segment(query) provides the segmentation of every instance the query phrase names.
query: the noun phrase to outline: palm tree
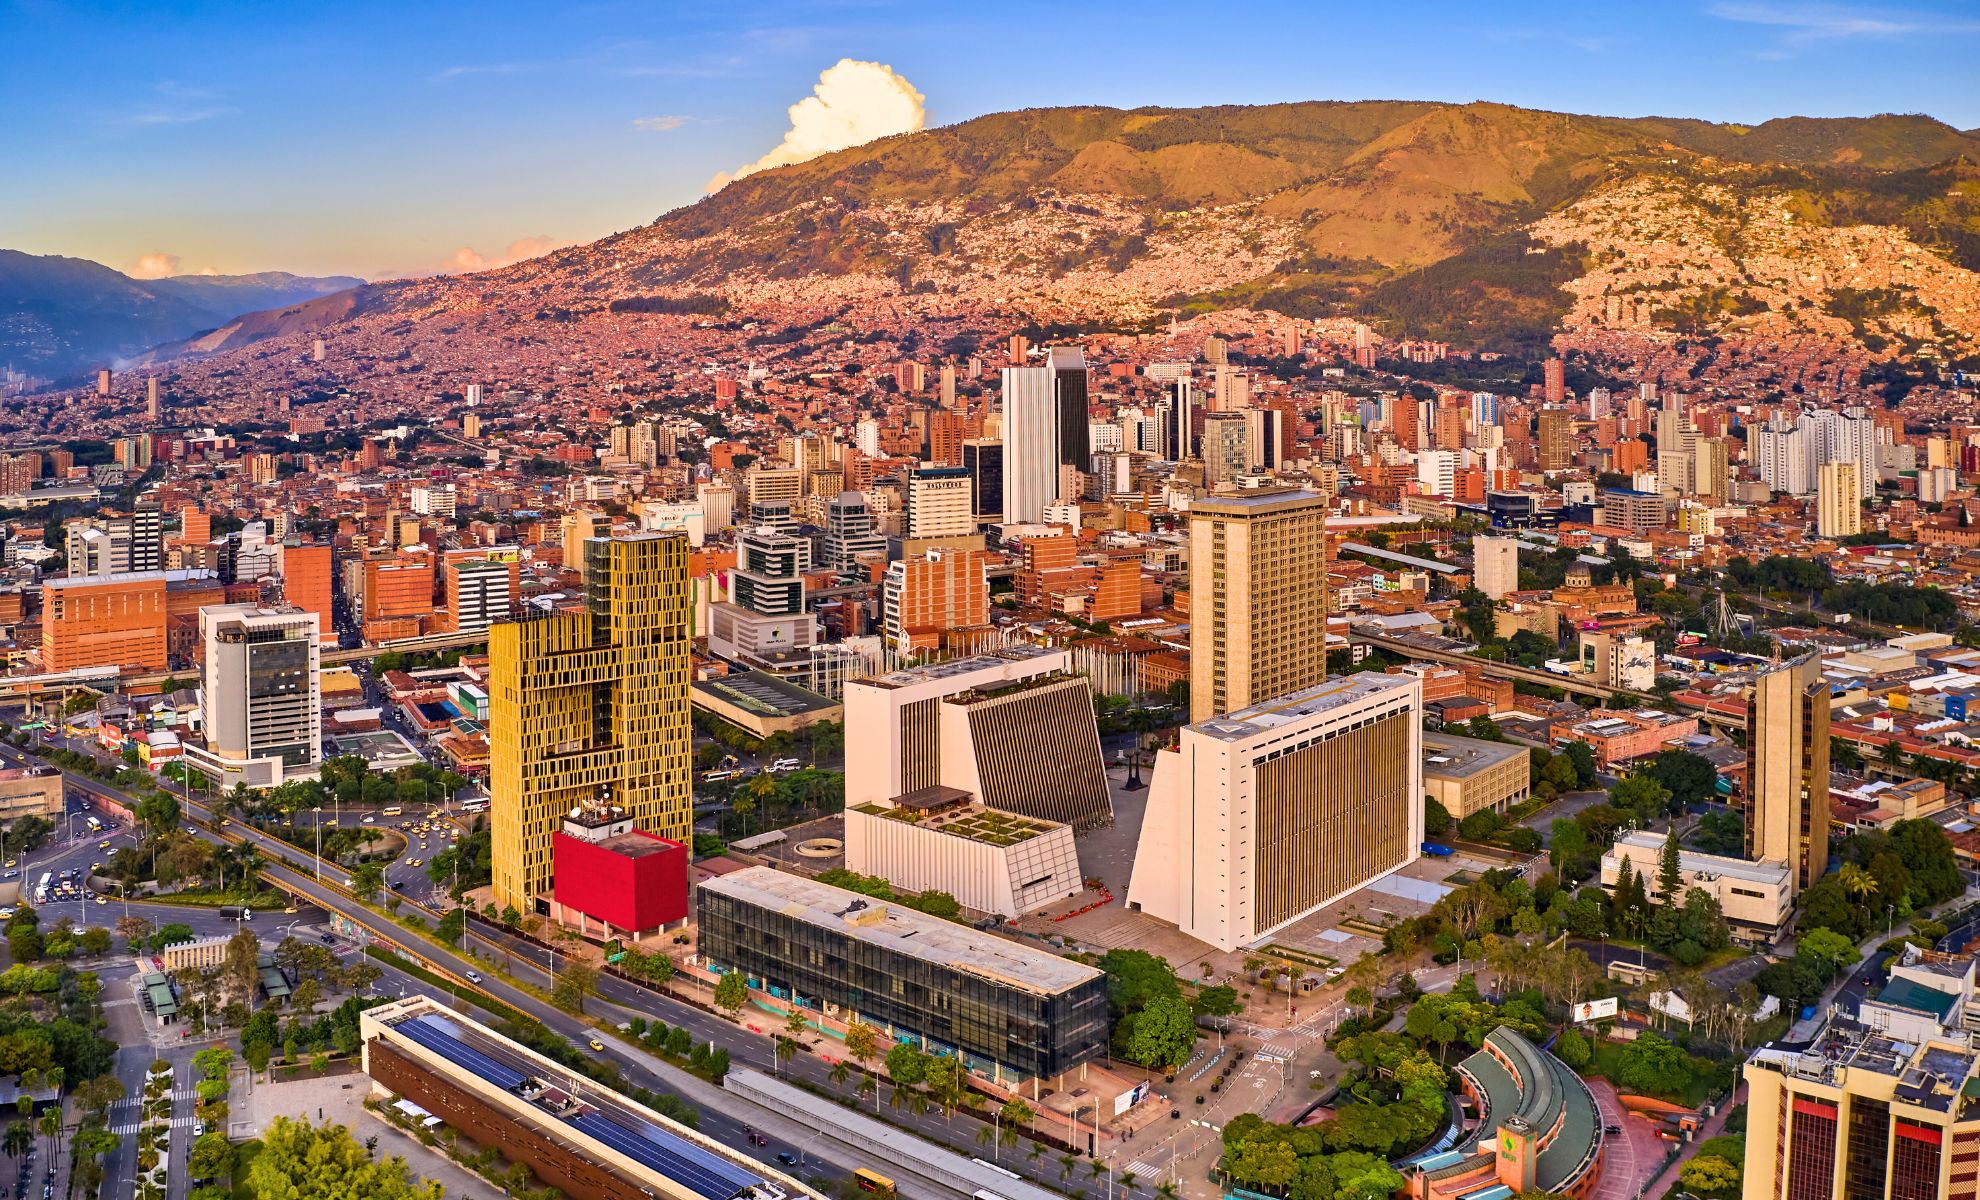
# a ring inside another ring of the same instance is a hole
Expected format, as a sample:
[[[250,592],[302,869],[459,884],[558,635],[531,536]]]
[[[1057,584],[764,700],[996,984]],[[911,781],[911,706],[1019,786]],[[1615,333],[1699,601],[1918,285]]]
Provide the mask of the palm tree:
[[[1124,1196],[1132,1192],[1134,1186],[1137,1181],[1137,1177],[1133,1171],[1124,1171],[1119,1177],[1119,1184],[1121,1191]]]
[[[980,1124],[976,1133],[976,1143],[982,1147],[988,1147],[996,1137],[996,1129],[990,1124]]]
[[[1877,892],[1879,886],[1874,876],[1855,863],[1844,863],[1838,873],[1838,882],[1845,894],[1859,901],[1865,900]]]
[[[1060,1154],[1057,1160],[1060,1169],[1062,1183],[1071,1171],[1080,1161],[1078,1157],[1070,1152]]]
[[[35,1135],[31,1124],[26,1120],[18,1120],[9,1125],[4,1136],[0,1136],[0,1151],[17,1160],[32,1147]]]
[[[835,1086],[842,1087],[853,1071],[850,1065],[843,1059],[835,1060],[829,1072],[829,1077]]]

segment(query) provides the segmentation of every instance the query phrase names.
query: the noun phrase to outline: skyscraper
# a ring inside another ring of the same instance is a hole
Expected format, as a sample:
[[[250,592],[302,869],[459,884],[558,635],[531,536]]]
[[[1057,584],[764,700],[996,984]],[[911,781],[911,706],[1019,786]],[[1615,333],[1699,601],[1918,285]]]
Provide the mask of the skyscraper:
[[[130,515],[105,517],[72,524],[66,530],[67,575],[72,576],[100,576],[162,569],[164,565],[162,512],[158,504],[140,503]]]
[[[1811,653],[1760,672],[1748,697],[1747,712],[1746,858],[1789,866],[1797,890],[1808,888],[1823,876],[1828,862],[1830,718],[1830,689],[1823,676],[1820,653]]]
[[[1546,409],[1538,415],[1538,462],[1542,471],[1559,471],[1568,469],[1572,464],[1573,440],[1573,423],[1571,414],[1563,409]]]
[[[197,613],[203,650],[201,697],[205,747],[186,751],[191,764],[225,789],[241,782],[253,787],[275,787],[290,778],[313,775],[321,759],[318,620],[315,614],[291,608],[264,608],[254,603],[205,606]]]
[[[491,627],[489,668],[491,817],[494,892],[497,904],[528,912],[551,878],[551,841],[563,817],[574,809],[615,805],[630,812],[640,829],[679,841],[691,837],[689,682],[691,634],[687,536],[678,531],[592,539],[585,544],[585,607]]]
[[[962,448],[963,468],[971,476],[972,506],[977,522],[984,524],[1003,523],[1005,510],[1004,462],[1002,441],[988,439],[973,439],[964,441]]]
[[[1473,542],[1474,564],[1474,587],[1493,599],[1500,599],[1518,589],[1518,539],[1510,537],[1476,537]]]
[[[1325,497],[1296,490],[1261,490],[1236,495],[1204,497],[1193,502],[1190,511],[1191,719],[1194,723],[1318,684],[1326,677],[1325,619],[1326,615]]]
[[[823,542],[824,565],[843,572],[854,569],[860,556],[864,554],[886,554],[886,538],[876,531],[864,494],[856,491],[845,491],[827,503],[826,530]]]
[[[1565,396],[1564,361],[1555,357],[1544,362],[1544,403],[1549,406],[1557,406],[1563,403]]]
[[[1212,485],[1233,481],[1250,472],[1253,456],[1250,447],[1250,432],[1246,413],[1228,412],[1204,413],[1201,446],[1205,482]]]
[[[1069,466],[1085,471],[1090,463],[1086,362],[1079,347],[1051,347],[1042,366],[1005,368],[1003,374],[1003,440],[1005,444],[1005,520],[1009,522],[1036,522],[1042,520],[1044,507],[1060,498],[1060,467]]]
[[[1862,531],[1861,508],[1862,500],[1858,484],[1859,464],[1847,461],[1831,461],[1823,464],[1818,471],[1817,530],[1819,537],[1838,538],[1852,536]]]

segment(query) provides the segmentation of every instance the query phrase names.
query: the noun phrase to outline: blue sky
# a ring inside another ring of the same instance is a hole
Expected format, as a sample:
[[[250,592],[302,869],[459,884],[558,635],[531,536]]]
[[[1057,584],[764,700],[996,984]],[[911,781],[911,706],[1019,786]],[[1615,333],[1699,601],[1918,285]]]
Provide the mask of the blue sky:
[[[1565,111],[1755,122],[1773,116],[1925,112],[1965,129],[1980,126],[1980,0],[1872,7],[1765,0],[1640,0],[1636,3],[1254,3],[904,2],[454,3],[444,0],[323,4],[106,3],[0,0],[0,45],[10,49],[0,92],[0,247],[89,257],[126,270],[153,254],[152,269],[397,274],[507,258],[513,245],[595,239],[695,199],[713,175],[759,158],[782,138],[786,111],[842,56],[888,63],[926,97],[930,125],[1012,108],[1082,103],[1134,106],[1373,98],[1484,99]]]

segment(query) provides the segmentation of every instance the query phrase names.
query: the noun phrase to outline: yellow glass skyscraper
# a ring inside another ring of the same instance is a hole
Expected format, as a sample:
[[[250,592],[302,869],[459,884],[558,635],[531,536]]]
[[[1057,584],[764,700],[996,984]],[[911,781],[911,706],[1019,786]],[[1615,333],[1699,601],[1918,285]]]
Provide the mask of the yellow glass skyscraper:
[[[493,885],[497,904],[528,913],[551,879],[551,837],[571,809],[609,803],[628,809],[641,829],[681,841],[691,837],[690,606],[687,571],[688,539],[681,531],[589,539],[584,543],[585,607],[490,627],[489,716]]]
[[[1317,494],[1285,488],[1198,497],[1190,506],[1191,720],[1193,724],[1311,687],[1326,679],[1326,559],[1324,539],[1327,499]]]

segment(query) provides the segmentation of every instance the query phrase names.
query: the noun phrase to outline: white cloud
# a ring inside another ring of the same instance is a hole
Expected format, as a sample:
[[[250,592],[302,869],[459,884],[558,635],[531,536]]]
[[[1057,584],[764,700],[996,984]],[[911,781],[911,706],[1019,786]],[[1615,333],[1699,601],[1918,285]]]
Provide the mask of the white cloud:
[[[657,115],[632,119],[632,125],[637,129],[647,132],[668,132],[678,129],[691,122],[694,118],[678,115]]]
[[[571,244],[565,240],[554,239],[546,234],[516,240],[496,255],[485,256],[471,247],[463,246],[454,254],[451,265],[454,270],[471,272],[498,268],[541,255]]]
[[[737,169],[732,175],[718,174],[709,186],[712,191],[733,179],[780,166],[794,164],[884,137],[923,129],[926,120],[925,97],[888,65],[846,58],[822,72],[811,94],[788,108],[791,125],[779,145],[760,158]]]
[[[180,256],[161,252],[142,254],[128,273],[132,278],[143,280],[152,280],[179,274],[181,261]]]

